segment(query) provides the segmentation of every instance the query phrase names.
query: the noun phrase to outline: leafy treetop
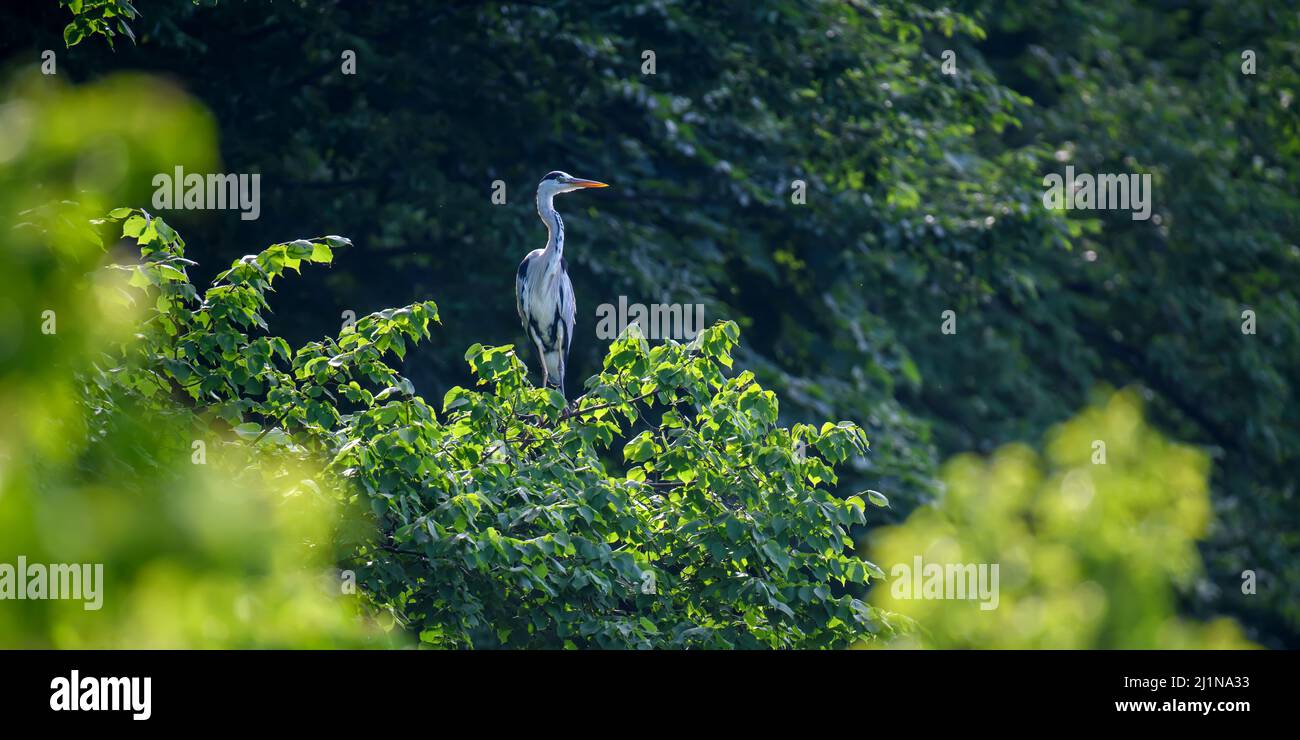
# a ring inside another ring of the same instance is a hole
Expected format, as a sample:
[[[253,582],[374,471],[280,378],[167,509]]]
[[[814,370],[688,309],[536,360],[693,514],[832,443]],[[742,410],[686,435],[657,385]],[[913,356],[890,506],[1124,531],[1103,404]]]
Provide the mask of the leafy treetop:
[[[267,294],[277,278],[306,264],[328,264],[348,240],[332,236],[278,244],[234,262],[201,296],[188,280],[184,240],[162,220],[144,211],[118,208],[108,219],[140,246],[140,263],[114,266],[146,300],[138,338],[97,369],[89,394],[129,395],[132,406],[192,415],[195,428],[224,428],[264,475],[317,462],[324,467],[302,486],[347,505],[355,515],[339,524],[332,543],[344,568],[353,569],[370,604],[431,645],[443,647],[836,647],[891,629],[887,615],[849,592],[884,574],[875,565],[852,554],[851,528],[865,524],[867,504],[860,495],[841,500],[828,489],[838,481],[833,466],[869,451],[865,434],[851,422],[778,426],[778,400],[746,371],[729,376],[739,335],[736,324],[720,321],[687,344],[650,345],[636,332],[614,341],[599,372],[572,407],[555,391],[533,387],[513,347],[473,345],[465,354],[478,385],[448,390],[438,412],[386,360],[426,337],[439,312],[431,300],[369,315],[332,336],[292,350],[284,339],[266,335]]]

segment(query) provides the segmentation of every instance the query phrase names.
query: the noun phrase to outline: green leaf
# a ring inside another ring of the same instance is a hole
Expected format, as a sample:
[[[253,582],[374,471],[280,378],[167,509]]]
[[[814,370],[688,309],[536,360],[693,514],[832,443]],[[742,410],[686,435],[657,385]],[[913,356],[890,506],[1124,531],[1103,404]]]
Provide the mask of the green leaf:
[[[562,394],[557,390],[551,388],[547,388],[546,391],[548,401],[550,405],[557,409],[563,409],[567,406],[567,402],[563,394]]]
[[[252,422],[246,422],[235,426],[233,430],[240,437],[246,439],[250,439],[254,438],[261,432],[262,428],[259,424]]]
[[[624,462],[636,463],[643,462],[653,457],[656,452],[656,444],[650,431],[644,431],[628,442],[623,448]]]

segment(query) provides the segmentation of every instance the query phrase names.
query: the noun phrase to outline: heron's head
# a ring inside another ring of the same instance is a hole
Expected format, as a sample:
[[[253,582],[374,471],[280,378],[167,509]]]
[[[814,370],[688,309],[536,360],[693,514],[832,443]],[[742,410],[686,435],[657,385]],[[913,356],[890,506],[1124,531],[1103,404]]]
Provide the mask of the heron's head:
[[[551,171],[540,181],[538,188],[538,198],[548,198],[557,194],[565,193],[588,188],[603,188],[609,186],[605,183],[597,181],[578,178],[561,171]]]

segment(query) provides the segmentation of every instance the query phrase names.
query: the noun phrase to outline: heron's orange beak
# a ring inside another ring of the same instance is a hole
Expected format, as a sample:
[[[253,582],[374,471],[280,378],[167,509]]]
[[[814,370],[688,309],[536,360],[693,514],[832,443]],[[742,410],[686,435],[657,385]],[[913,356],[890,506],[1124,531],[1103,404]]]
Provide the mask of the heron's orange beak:
[[[569,184],[579,187],[586,188],[600,188],[609,187],[609,185],[602,182],[577,178],[573,178]]]

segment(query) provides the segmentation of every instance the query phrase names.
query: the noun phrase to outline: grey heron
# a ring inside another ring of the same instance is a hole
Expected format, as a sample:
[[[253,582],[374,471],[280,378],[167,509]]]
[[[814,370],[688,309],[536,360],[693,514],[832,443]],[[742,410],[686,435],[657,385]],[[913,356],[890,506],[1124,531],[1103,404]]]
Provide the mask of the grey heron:
[[[578,178],[561,171],[551,171],[539,182],[536,197],[537,211],[548,231],[548,239],[544,249],[535,249],[524,258],[517,271],[516,284],[517,309],[526,334],[536,347],[543,372],[543,386],[555,387],[563,396],[566,365],[576,317],[573,289],[564,257],[564,228],[562,219],[554,207],[553,200],[556,195],[582,189],[608,187],[605,183]]]

